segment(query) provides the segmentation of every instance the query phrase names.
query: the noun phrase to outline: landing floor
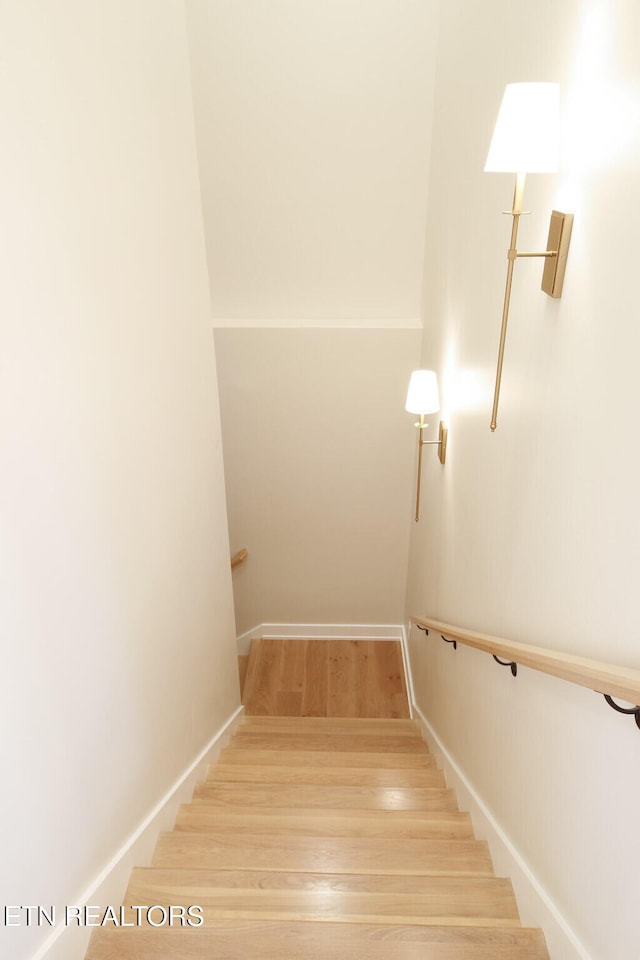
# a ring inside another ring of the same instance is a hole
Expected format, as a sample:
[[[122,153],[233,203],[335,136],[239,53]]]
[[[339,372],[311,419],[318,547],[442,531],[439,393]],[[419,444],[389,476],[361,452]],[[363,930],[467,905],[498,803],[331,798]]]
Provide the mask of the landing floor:
[[[263,639],[254,640],[244,688],[243,702],[248,716],[391,718],[409,718],[409,711],[401,647],[399,641]]]

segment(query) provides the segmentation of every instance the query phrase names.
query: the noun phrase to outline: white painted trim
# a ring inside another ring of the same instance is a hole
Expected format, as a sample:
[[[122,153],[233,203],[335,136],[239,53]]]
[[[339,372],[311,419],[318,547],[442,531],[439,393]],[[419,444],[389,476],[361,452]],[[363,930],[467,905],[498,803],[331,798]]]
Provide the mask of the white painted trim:
[[[402,625],[358,624],[286,624],[262,623],[237,638],[238,655],[245,655],[249,653],[251,640],[260,638],[273,639],[327,639],[386,640],[403,641],[404,629]]]
[[[159,833],[172,828],[179,804],[190,800],[196,783],[205,777],[207,766],[215,761],[227,738],[232,734],[245,709],[241,705],[215,734],[190,765],[127,839],[102,870],[90,883],[80,896],[70,901],[75,905],[121,905],[131,869],[135,866],[144,866],[150,862]],[[90,927],[58,926],[30,960],[83,960],[91,931]]]
[[[415,713],[414,709],[415,701],[415,695],[412,674],[410,664],[410,658],[408,644],[408,634],[404,623],[402,626],[401,648],[405,675],[405,680],[407,692],[410,717],[415,719]]]
[[[350,319],[328,318],[309,319],[301,318],[223,318],[213,317],[212,322],[214,329],[234,328],[291,329],[392,329],[396,330],[417,329],[423,329],[423,322],[419,317],[403,318],[354,318]]]
[[[511,877],[523,925],[541,927],[545,935],[550,956],[570,960],[593,960],[562,915],[552,898],[474,788],[442,742],[427,719],[414,700],[412,713],[421,725],[424,737],[444,772],[448,785],[454,789],[461,809],[467,809],[471,816],[476,837],[488,842],[496,874]]]

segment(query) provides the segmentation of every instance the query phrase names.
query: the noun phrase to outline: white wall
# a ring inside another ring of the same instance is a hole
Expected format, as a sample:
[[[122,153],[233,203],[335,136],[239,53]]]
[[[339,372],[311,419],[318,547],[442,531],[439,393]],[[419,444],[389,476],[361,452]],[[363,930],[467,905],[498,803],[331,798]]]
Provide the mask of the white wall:
[[[403,410],[409,374],[420,352],[421,330],[244,330],[218,329],[215,337],[219,376],[232,552],[247,546],[250,558],[233,572],[238,632],[242,634],[262,623],[295,623],[400,624],[403,615],[413,478],[412,471],[415,431],[412,417]]]
[[[0,31],[2,146],[0,153],[0,530],[0,725],[3,750],[0,891],[1,904],[71,905],[200,751],[239,702],[217,395],[183,6],[176,0],[113,0],[95,5],[76,0],[18,0],[1,4]],[[17,960],[31,956],[49,929],[0,929],[1,953]]]
[[[187,0],[197,128],[213,314],[216,325],[264,322],[300,325],[344,321],[406,326],[406,321],[419,319],[436,35],[436,0],[300,0]]]
[[[234,573],[237,626],[240,634],[264,622],[400,623],[405,593],[414,432],[403,406],[409,372],[417,365],[422,334],[421,299],[438,3],[419,0],[246,0],[186,0],[213,323],[216,328],[232,549],[248,546],[250,561]]]
[[[625,0],[568,0],[564,3],[491,0],[481,5],[451,0],[442,5],[425,274],[426,364],[440,367],[450,428],[448,459],[443,472],[429,464],[427,480],[433,491],[412,542],[407,609],[478,630],[639,667],[637,592],[640,528],[637,500],[640,462],[635,436],[638,399],[637,248],[635,224],[640,207],[640,66],[637,59],[640,7]],[[441,740],[554,901],[593,960],[640,955],[637,864],[640,855],[638,731],[632,720],[615,715],[598,695],[524,671],[516,681],[484,655],[450,647],[415,632],[411,646],[418,701]],[[481,172],[505,83],[541,79],[562,82],[565,139],[561,174],[528,178],[520,249],[540,249],[545,241],[551,207],[576,214],[563,298],[555,303],[540,292],[541,262],[520,260],[516,268],[498,427],[492,436],[489,424],[510,225],[499,212],[509,207],[514,186],[509,176]],[[554,960],[570,956],[567,945],[555,947]]]

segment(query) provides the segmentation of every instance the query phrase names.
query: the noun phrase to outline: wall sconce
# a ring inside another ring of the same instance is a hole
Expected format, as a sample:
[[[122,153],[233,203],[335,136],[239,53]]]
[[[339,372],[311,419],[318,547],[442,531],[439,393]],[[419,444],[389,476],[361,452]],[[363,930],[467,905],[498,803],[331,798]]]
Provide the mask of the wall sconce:
[[[419,521],[420,492],[421,486],[422,452],[423,446],[429,444],[437,444],[440,463],[445,464],[448,430],[443,420],[439,423],[439,440],[423,440],[423,432],[428,426],[424,419],[425,415],[437,412],[440,407],[436,372],[429,370],[415,370],[411,375],[405,407],[408,412],[419,415],[420,419],[415,425],[418,429],[418,456],[416,505],[415,522]]]
[[[559,139],[559,85],[554,83],[516,83],[507,85],[493,135],[485,167],[485,172],[509,172],[517,174],[511,214],[513,218],[510,244],[507,256],[508,263],[491,424],[492,433],[496,429],[499,397],[514,264],[516,259],[522,257],[545,257],[542,290],[554,299],[561,296],[573,220],[573,215],[552,211],[546,251],[530,253],[518,252],[516,245],[525,181],[527,172],[556,172],[558,167]]]

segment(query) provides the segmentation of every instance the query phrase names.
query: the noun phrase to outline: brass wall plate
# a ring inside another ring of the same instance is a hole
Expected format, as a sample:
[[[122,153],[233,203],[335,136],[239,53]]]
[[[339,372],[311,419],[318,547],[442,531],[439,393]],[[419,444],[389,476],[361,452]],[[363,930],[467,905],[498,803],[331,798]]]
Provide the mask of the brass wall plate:
[[[542,281],[542,290],[554,299],[561,297],[573,222],[573,214],[566,214],[553,210],[551,216],[547,245],[547,250],[557,251],[557,255],[553,257],[546,257],[545,262]]]
[[[438,454],[441,464],[445,465],[448,431],[448,429],[444,422],[445,421],[440,421],[439,428],[439,439]]]

